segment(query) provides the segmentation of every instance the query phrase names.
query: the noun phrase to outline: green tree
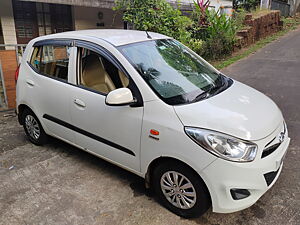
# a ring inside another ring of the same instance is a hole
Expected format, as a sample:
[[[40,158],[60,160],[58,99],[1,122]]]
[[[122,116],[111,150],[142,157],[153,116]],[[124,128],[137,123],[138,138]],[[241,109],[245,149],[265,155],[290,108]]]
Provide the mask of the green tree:
[[[124,12],[123,16],[123,20],[134,25],[134,29],[141,30],[157,32],[163,34],[170,36],[174,38],[183,42],[187,43],[191,36],[190,31],[189,33],[188,28],[192,25],[192,21],[187,17],[182,15],[180,10],[174,8],[165,0],[116,0],[116,5],[115,10],[120,10]]]

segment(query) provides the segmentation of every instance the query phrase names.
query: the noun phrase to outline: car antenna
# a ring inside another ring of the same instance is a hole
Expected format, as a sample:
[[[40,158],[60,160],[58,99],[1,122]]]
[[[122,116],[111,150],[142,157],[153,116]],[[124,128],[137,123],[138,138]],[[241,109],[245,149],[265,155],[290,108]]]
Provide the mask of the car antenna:
[[[151,39],[153,38],[149,35],[148,31],[145,31],[147,35],[147,38]]]

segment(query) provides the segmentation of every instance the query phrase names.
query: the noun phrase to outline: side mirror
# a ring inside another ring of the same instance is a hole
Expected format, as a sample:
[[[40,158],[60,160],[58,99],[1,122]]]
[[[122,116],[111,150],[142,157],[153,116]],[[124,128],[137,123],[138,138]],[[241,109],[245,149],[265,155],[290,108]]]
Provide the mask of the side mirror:
[[[135,103],[135,99],[133,97],[131,90],[127,88],[118,88],[108,93],[106,97],[105,102],[107,105],[114,106],[131,105],[129,104]]]

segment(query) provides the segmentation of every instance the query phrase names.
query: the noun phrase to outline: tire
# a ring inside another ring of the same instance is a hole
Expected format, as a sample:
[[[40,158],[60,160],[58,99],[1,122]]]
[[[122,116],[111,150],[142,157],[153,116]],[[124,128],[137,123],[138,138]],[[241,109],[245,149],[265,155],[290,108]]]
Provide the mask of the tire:
[[[29,109],[24,109],[23,113],[22,114],[22,121],[23,127],[28,138],[33,144],[38,145],[44,145],[47,141],[47,135],[44,130],[36,115]]]
[[[200,216],[206,212],[210,208],[211,202],[209,193],[206,186],[198,174],[189,167],[180,162],[168,161],[162,163],[155,168],[154,167],[152,183],[154,190],[157,196],[159,201],[168,209],[175,214],[184,218],[195,218]],[[176,173],[178,177],[177,182],[174,180]],[[177,183],[177,186],[170,187],[171,183],[173,185]]]

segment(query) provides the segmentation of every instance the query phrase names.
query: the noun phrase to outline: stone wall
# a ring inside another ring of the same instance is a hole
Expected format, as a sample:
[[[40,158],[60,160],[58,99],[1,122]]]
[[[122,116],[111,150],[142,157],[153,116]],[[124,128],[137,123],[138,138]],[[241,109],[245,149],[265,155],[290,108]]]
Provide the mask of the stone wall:
[[[247,46],[256,42],[257,41],[270,35],[277,32],[282,29],[283,23],[280,19],[280,11],[276,10],[273,10],[268,13],[258,16],[253,16],[252,14],[248,14],[246,15],[244,23],[245,27],[237,33],[238,37],[237,45],[235,46],[239,48]]]

